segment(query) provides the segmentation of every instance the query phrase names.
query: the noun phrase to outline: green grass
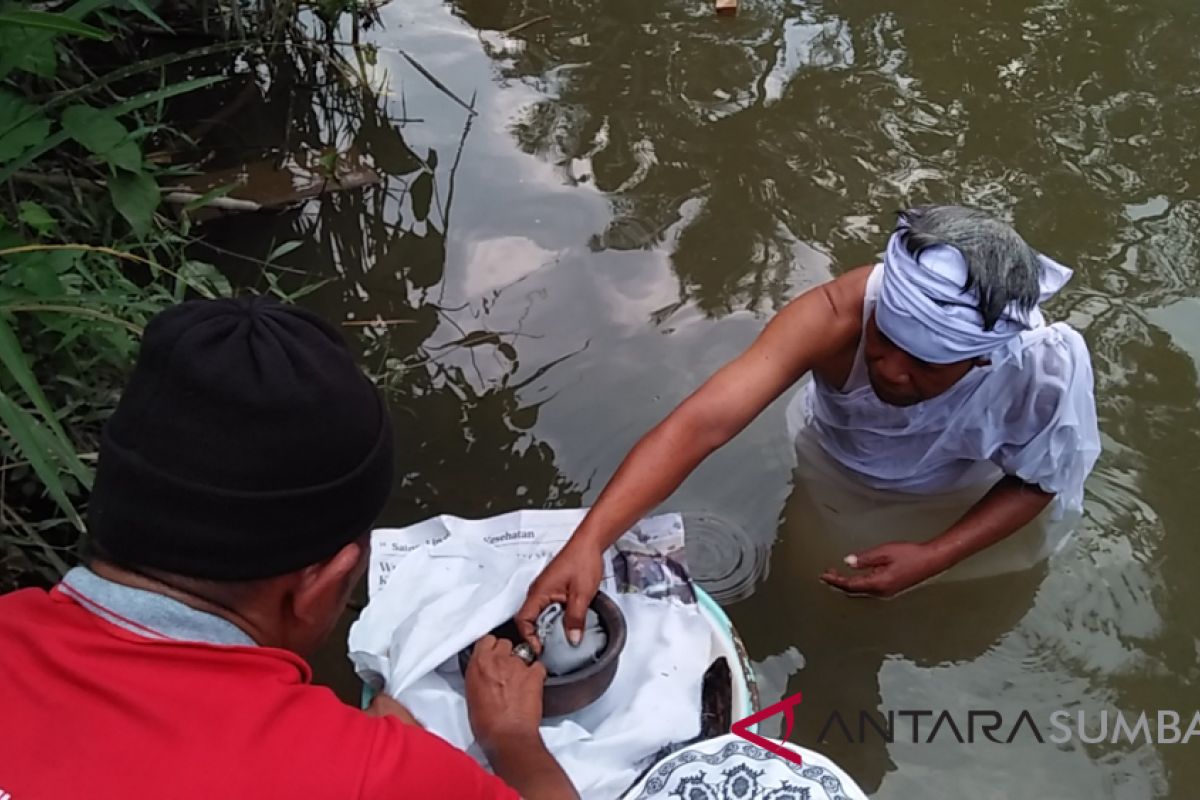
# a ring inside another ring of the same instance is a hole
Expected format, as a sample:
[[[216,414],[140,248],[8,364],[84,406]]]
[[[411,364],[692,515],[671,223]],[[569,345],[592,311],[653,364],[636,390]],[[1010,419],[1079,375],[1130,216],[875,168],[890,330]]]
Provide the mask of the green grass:
[[[184,206],[164,204],[164,190],[189,172],[188,156],[200,147],[185,131],[189,101],[235,76],[244,81],[257,65],[285,55],[332,60],[332,45],[320,45],[312,33],[351,8],[342,3],[326,3],[302,25],[303,12],[292,3],[264,3],[252,14],[239,0],[171,5],[176,17],[162,19],[153,0],[79,0],[61,12],[28,11],[21,5],[0,3],[0,590],[52,582],[73,562],[79,541],[86,533],[86,506],[101,426],[115,405],[134,358],[143,326],[161,309],[190,296],[216,297],[232,293],[230,282],[213,265],[195,258],[193,213],[229,191],[223,186]],[[278,282],[268,273],[264,290],[277,292]],[[159,48],[147,58],[147,41]]]

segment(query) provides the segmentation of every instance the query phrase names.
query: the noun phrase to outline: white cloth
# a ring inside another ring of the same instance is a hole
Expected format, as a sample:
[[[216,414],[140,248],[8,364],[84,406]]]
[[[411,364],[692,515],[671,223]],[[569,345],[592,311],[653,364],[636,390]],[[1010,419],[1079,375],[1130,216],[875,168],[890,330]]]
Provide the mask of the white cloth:
[[[992,330],[984,330],[975,288],[965,291],[968,280],[967,264],[958,250],[948,245],[928,247],[914,260],[903,243],[907,225],[903,220],[889,241],[884,260],[884,271],[876,321],[881,331],[904,351],[931,363],[944,364],[985,356],[1003,357],[996,352],[1007,346],[1015,344],[1022,333],[1046,325],[1038,306],[1026,311],[1013,301],[1005,307]],[[1039,253],[1041,267],[1039,303],[1045,302],[1070,280],[1073,271]]]
[[[825,757],[813,751],[785,742],[783,746],[800,756],[801,764],[786,760],[732,734],[728,734],[690,746],[673,754],[654,767],[634,789],[625,795],[624,800],[807,800],[867,800],[866,795],[847,774]]]
[[[867,377],[861,342],[847,385],[834,388],[816,376],[797,396],[790,416],[814,427],[823,450],[872,488],[920,494],[938,493],[993,482],[1003,474],[1016,476],[1056,495],[1054,518],[1082,508],[1084,482],[1101,451],[1093,391],[1093,377],[1089,353],[1082,337],[1067,325],[1058,323],[1024,332],[991,365],[974,368],[944,394],[909,407],[890,406],[875,395]],[[878,307],[876,302],[885,267],[877,265],[869,279],[864,304],[864,322]]]
[[[522,603],[531,582],[583,518],[586,510],[517,512],[490,520],[468,521],[444,516],[403,531],[376,531],[372,544],[371,600],[349,634],[350,655],[361,677],[403,703],[428,729],[486,764],[470,730],[457,653],[511,617]],[[657,571],[645,558],[663,558],[635,528],[617,547],[628,566],[640,557],[638,576],[614,576],[611,554],[602,588],[619,604],[626,618],[628,637],[612,685],[597,702],[569,716],[546,720],[540,731],[545,742],[585,800],[611,800],[632,784],[662,747],[694,738],[700,729],[701,684],[709,659],[711,633],[686,585],[671,570]],[[408,533],[412,536],[394,545],[390,569],[380,570],[376,552],[382,538]],[[679,530],[679,550],[682,554],[682,524],[676,514],[642,521],[641,528],[663,519]]]

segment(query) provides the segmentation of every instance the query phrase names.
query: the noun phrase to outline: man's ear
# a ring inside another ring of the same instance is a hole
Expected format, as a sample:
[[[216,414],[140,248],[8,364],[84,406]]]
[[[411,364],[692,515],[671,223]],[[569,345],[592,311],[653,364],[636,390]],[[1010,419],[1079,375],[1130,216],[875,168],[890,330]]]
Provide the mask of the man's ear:
[[[300,579],[294,588],[292,596],[292,612],[301,621],[310,623],[322,621],[328,611],[328,605],[341,597],[351,583],[357,579],[366,549],[360,540],[346,545],[329,559],[301,570]]]

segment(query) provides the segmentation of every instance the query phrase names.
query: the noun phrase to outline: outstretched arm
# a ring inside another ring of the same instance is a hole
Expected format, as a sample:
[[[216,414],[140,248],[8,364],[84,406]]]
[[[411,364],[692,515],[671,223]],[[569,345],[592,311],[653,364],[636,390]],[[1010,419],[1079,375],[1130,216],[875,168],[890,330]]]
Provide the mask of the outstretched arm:
[[[845,577],[832,567],[822,574],[822,580],[846,592],[891,597],[936,575],[1009,536],[1034,519],[1053,500],[1054,495],[1012,476],[1005,476],[961,518],[942,534],[925,543],[893,542],[847,557],[847,565],[862,572]]]
[[[534,641],[534,621],[541,610],[551,602],[566,602],[565,624],[570,636],[582,630],[585,612],[601,580],[602,553],[633,524],[670,495],[707,456],[733,438],[767,406],[816,365],[854,343],[860,334],[863,290],[869,268],[864,268],[806,292],[779,312],[748,350],[721,369],[633,447],[565,548],[535,582],[516,619],[524,637]]]

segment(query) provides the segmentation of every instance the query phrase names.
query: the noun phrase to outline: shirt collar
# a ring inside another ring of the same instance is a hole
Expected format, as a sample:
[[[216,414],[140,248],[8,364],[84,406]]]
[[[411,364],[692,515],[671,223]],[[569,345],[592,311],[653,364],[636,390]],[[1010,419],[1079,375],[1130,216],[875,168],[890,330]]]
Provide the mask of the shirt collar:
[[[60,591],[97,616],[112,624],[141,636],[158,639],[188,641],[219,645],[256,646],[256,642],[236,625],[216,615],[196,609],[159,593],[127,586],[102,577],[86,567],[80,566],[72,569],[65,575],[58,587]]]

